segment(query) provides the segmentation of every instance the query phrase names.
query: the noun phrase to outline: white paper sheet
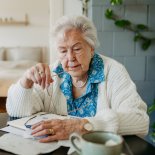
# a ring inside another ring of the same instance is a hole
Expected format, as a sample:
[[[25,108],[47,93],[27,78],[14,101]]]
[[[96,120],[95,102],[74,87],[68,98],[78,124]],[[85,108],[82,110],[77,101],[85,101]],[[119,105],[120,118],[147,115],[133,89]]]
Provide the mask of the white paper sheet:
[[[42,136],[40,137],[35,137],[32,135],[31,134],[32,130],[30,129],[23,130],[21,129],[10,126],[7,126],[7,127],[0,129],[0,130],[14,134],[20,136],[24,137],[23,138],[35,140],[40,140],[38,139],[42,138]]]
[[[16,135],[21,136],[24,138],[28,138],[34,140],[35,138],[27,133],[27,132],[18,128],[13,127],[11,126],[7,126],[7,127],[0,129],[0,130],[11,133]],[[75,150],[71,145],[70,141],[68,140],[61,140],[57,142],[58,147],[59,146],[70,147],[69,151],[68,152],[69,155],[73,153]]]
[[[29,143],[33,142],[33,141],[41,138],[37,137],[35,138],[29,133],[31,133],[31,129],[27,129],[24,124],[31,116],[29,117],[27,117],[20,119],[8,122],[9,125],[12,125],[1,129],[0,130],[11,133],[18,137],[21,136],[21,137],[16,139],[18,144],[20,143],[20,138],[25,139],[23,138],[30,140]],[[57,119],[64,119],[69,118],[69,117],[58,115],[53,114],[49,114],[41,115],[43,113],[38,113],[36,118],[32,120],[31,121],[32,125],[33,124],[42,120]],[[73,154],[71,153],[75,151],[72,146],[71,148],[71,144],[69,140],[61,140],[57,142],[57,147],[54,149],[50,151],[52,151],[54,150],[61,146],[70,147],[68,154]],[[4,147],[4,149],[1,145],[2,148],[0,148],[10,152],[15,153],[16,149],[18,149],[19,146],[21,146],[20,144],[18,147],[18,145],[16,146],[17,148],[12,150],[11,149],[6,143]],[[9,138],[11,138],[10,134],[7,138],[8,142],[9,142]],[[0,145],[3,144],[1,138],[0,139]],[[40,144],[43,144],[41,143],[37,142]],[[23,146],[26,147],[28,146]],[[21,154],[24,155],[26,154]],[[10,150],[8,150],[9,148]],[[32,144],[31,145],[32,147]]]
[[[6,126],[8,127],[5,127],[1,129],[0,130],[3,131],[11,133],[16,135],[23,136],[25,131],[11,126]]]
[[[14,153],[18,155],[37,155],[43,153],[48,153],[53,151],[59,148],[59,146],[57,142],[45,143],[41,143],[35,140],[29,139],[24,139],[23,137],[19,136],[9,133],[0,137],[0,149],[6,150],[6,151]]]
[[[21,136],[24,138],[25,138],[34,139],[32,140],[36,139],[36,140],[40,138],[33,137],[31,134],[31,129],[28,129],[24,130],[10,126],[6,126],[8,127],[5,127],[1,129],[0,130],[11,133],[16,135]]]
[[[65,116],[64,116],[53,114],[49,113],[51,114],[48,114],[44,112],[39,112],[41,113],[38,113],[28,117],[26,117],[19,119],[7,122],[8,125],[18,128],[25,130],[27,129],[25,126],[25,122],[27,122],[29,120],[28,124],[31,124],[32,125],[43,120],[58,119],[65,119],[69,117]],[[30,118],[34,118],[32,119],[30,121]],[[35,116],[37,117],[34,117]]]

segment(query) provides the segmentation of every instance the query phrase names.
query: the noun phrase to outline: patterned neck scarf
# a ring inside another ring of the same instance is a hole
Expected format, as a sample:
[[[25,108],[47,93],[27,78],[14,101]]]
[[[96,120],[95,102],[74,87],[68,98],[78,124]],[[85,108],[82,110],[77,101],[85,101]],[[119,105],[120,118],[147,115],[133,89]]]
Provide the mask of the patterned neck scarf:
[[[73,98],[72,89],[72,81],[71,77],[68,73],[64,72],[63,74],[58,75],[59,77],[63,79],[61,84],[60,87],[60,88],[62,92],[66,98],[67,102],[67,106],[68,114],[73,116],[82,117],[91,117],[95,116],[96,112],[97,105],[98,91],[98,84],[104,81],[104,66],[102,58],[98,54],[94,54],[94,57],[92,58],[88,72],[88,79],[86,87],[86,92],[81,96],[75,99]],[[63,71],[62,65],[60,63],[53,71],[58,74]]]

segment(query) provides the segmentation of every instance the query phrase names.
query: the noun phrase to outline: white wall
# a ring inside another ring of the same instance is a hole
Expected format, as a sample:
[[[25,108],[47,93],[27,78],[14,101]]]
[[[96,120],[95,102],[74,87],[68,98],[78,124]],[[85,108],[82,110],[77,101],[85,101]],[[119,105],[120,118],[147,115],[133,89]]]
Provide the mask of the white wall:
[[[65,15],[82,14],[81,0],[0,0],[0,18],[8,18],[12,17],[14,19],[19,21],[24,20],[25,13],[26,14],[28,14],[30,24],[27,26],[22,26],[18,25],[14,26],[10,25],[11,26],[4,26],[0,25],[0,48],[2,47],[6,47],[27,46],[42,46],[49,47],[49,22],[52,16],[52,21],[51,26],[60,16]],[[52,62],[56,59],[55,53],[51,52],[50,61]],[[50,10],[51,8],[55,10],[54,11]],[[62,3],[62,7],[61,8],[60,3]],[[46,59],[46,57],[50,58],[47,56],[45,56],[45,60]],[[48,15],[51,14],[53,15]]]
[[[0,18],[9,18],[11,17],[16,20],[24,20],[26,12],[28,16],[30,24],[27,26],[22,26],[18,25],[14,26],[8,25],[10,26],[4,26],[0,25],[0,47],[17,46],[47,46],[48,44],[49,23],[49,0],[0,0]]]
[[[81,0],[64,0],[64,15],[81,15],[82,13],[82,5]]]
[[[35,46],[45,47],[49,46],[49,0],[0,0],[0,17],[1,19],[8,18],[8,20],[11,16],[14,20],[23,21],[25,18],[25,14],[27,14],[29,19],[30,24],[28,26],[22,25],[8,25],[6,26],[0,25],[0,47],[7,47],[26,46],[30,46],[37,47]]]

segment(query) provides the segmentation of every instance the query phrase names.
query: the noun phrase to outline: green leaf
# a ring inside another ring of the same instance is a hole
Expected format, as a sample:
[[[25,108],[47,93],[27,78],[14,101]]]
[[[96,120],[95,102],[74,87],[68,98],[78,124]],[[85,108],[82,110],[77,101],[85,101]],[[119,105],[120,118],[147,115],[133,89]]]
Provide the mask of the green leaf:
[[[144,40],[142,44],[142,48],[143,50],[147,50],[151,44],[151,40],[149,39],[145,39],[147,40]]]
[[[136,28],[140,30],[148,30],[148,27],[147,26],[142,24],[138,24],[137,26],[136,24]]]
[[[124,27],[132,25],[131,24],[129,20],[117,20],[116,22],[115,20],[115,25],[117,25],[119,27]]]
[[[137,33],[134,38],[134,40],[135,42],[142,39],[142,38],[141,34]]]
[[[149,136],[153,143],[155,143],[155,137],[154,133],[150,133],[152,134],[149,134]]]
[[[113,10],[109,8],[109,9],[106,10],[105,14],[106,18],[111,19],[112,19],[113,15]]]
[[[110,1],[111,5],[121,5],[123,2],[123,0],[112,0]]]
[[[154,139],[155,137],[155,133],[153,133],[155,132],[151,133],[151,135]]]
[[[155,98],[154,101],[152,105],[148,108],[148,113],[151,114],[154,110],[155,112]]]
[[[154,131],[155,129],[155,121],[151,126]]]

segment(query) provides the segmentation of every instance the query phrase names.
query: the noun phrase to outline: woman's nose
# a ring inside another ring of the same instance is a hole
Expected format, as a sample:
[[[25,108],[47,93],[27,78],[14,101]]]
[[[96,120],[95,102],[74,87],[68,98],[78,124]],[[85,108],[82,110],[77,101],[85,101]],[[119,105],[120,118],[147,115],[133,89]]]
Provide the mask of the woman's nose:
[[[73,51],[69,49],[67,52],[67,57],[69,61],[74,61],[75,60],[75,56],[73,52],[71,52]]]

